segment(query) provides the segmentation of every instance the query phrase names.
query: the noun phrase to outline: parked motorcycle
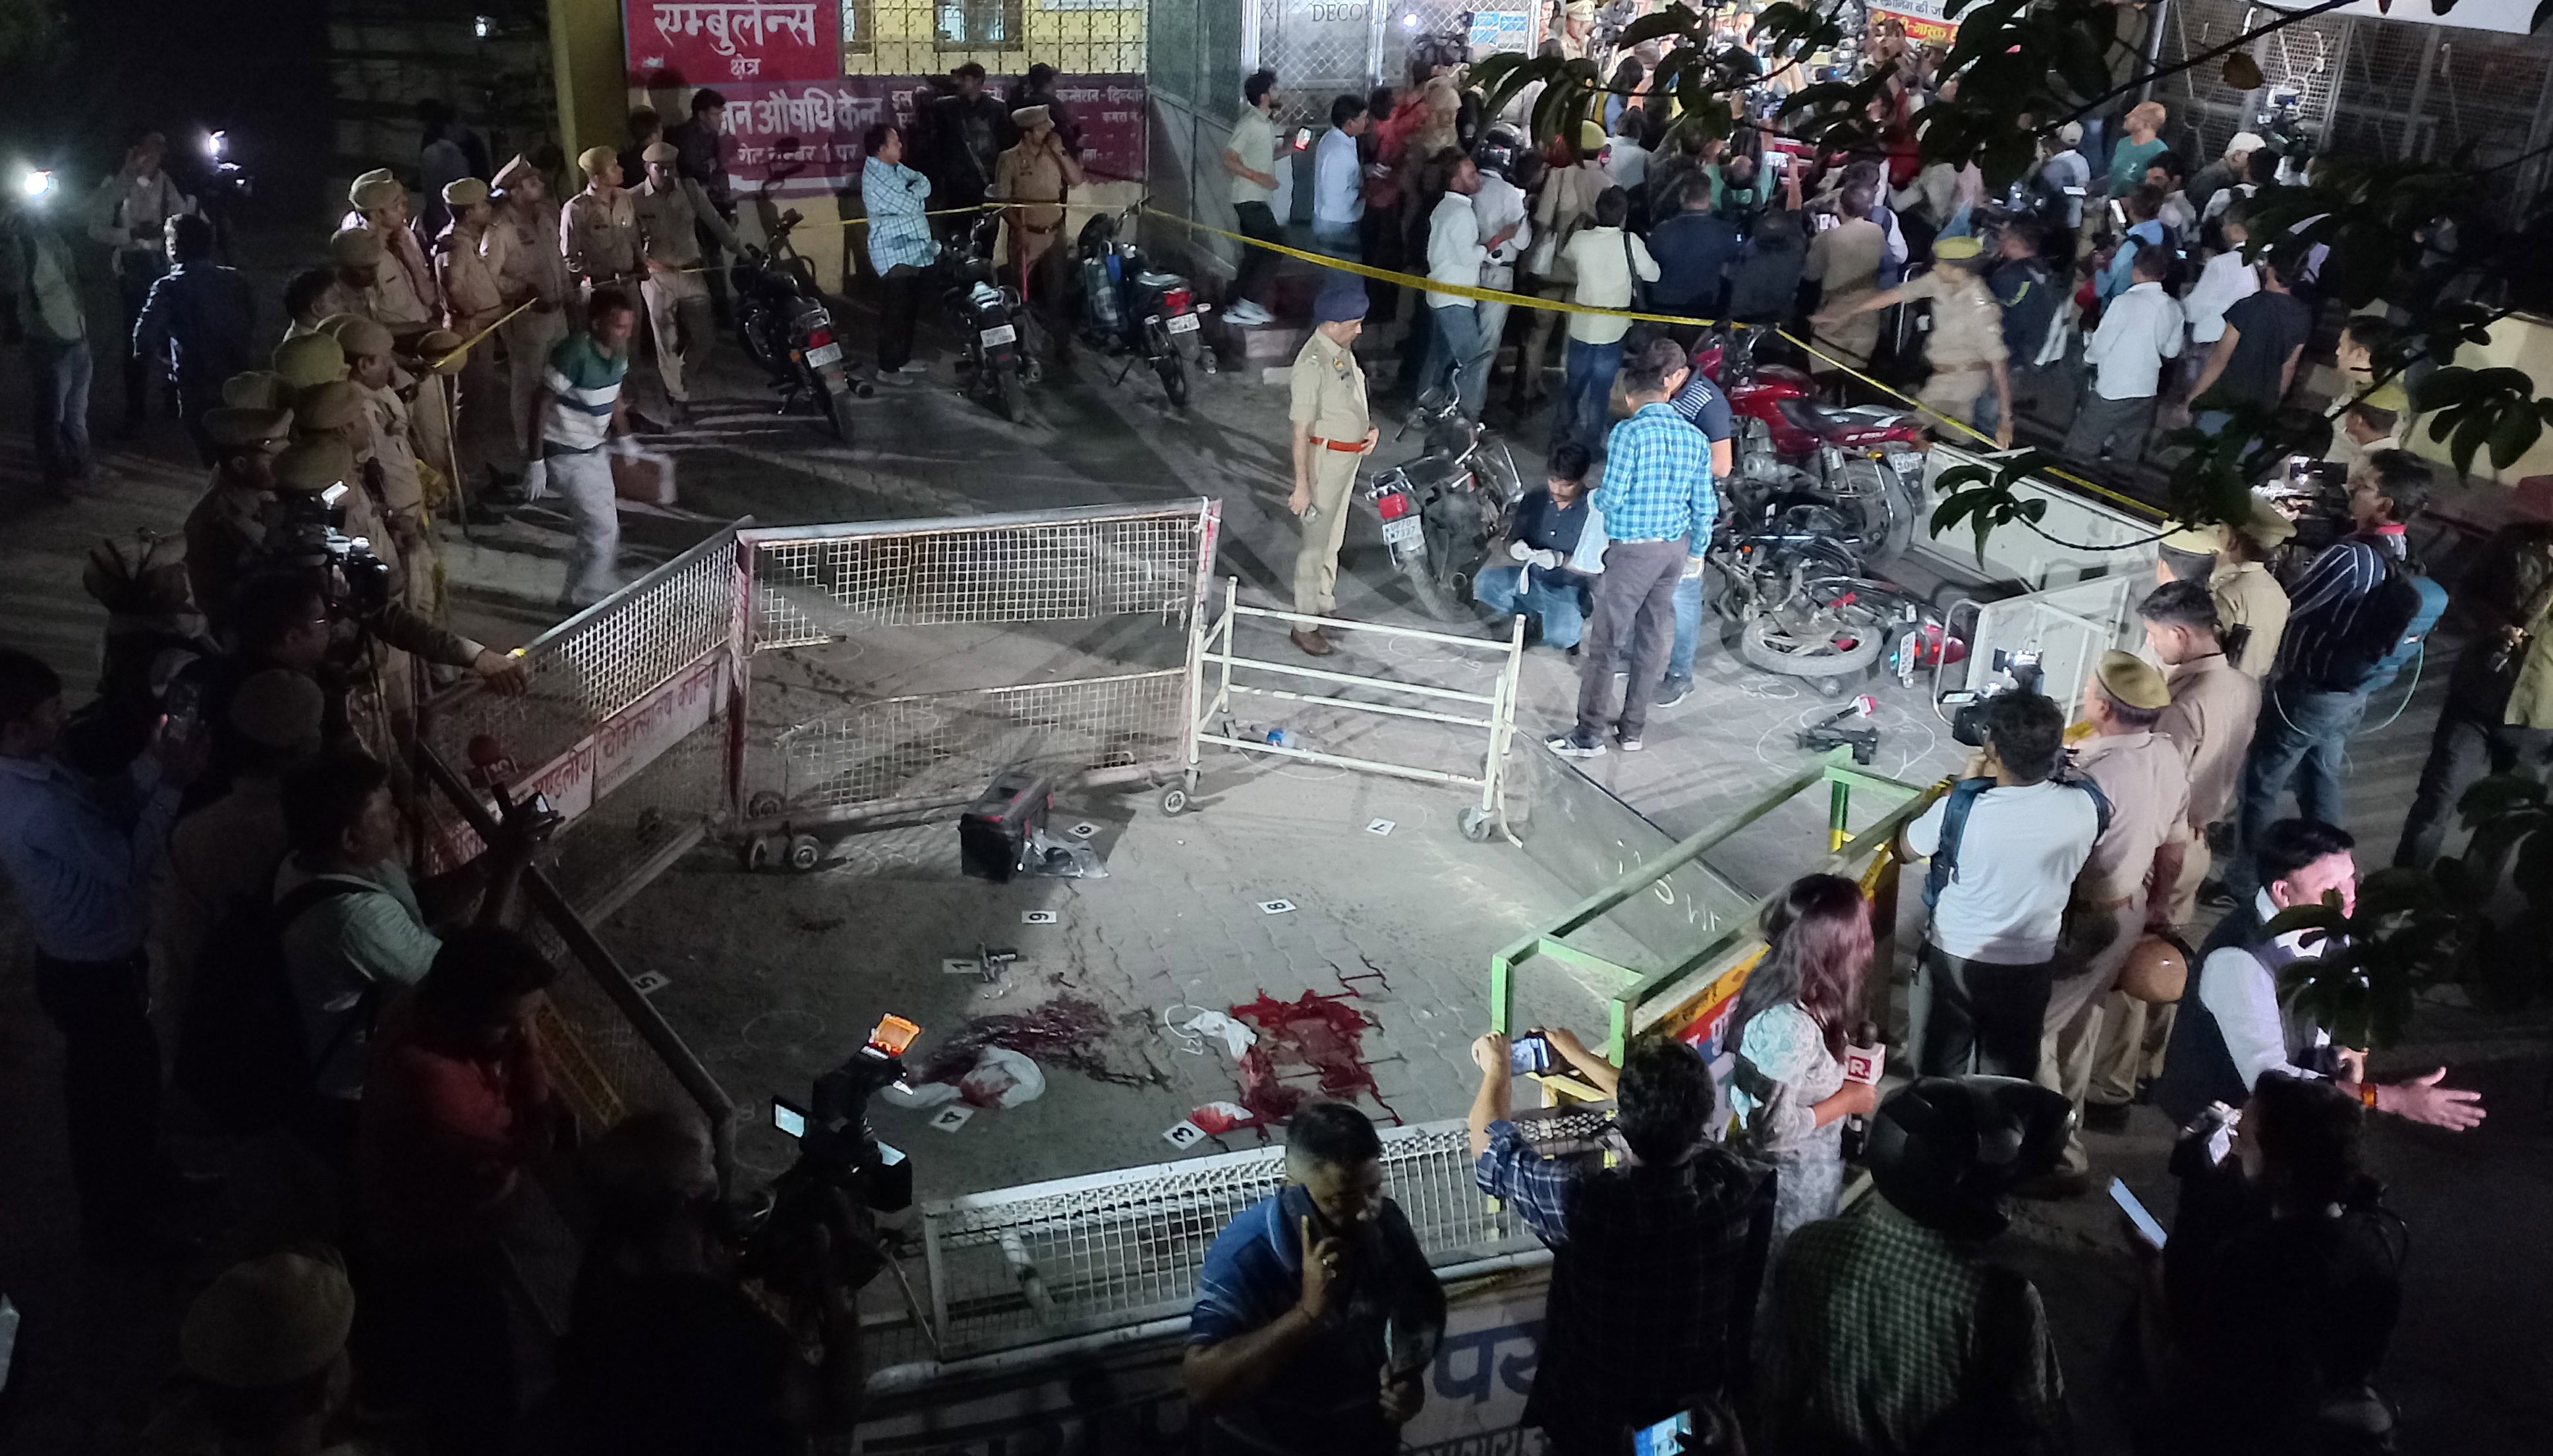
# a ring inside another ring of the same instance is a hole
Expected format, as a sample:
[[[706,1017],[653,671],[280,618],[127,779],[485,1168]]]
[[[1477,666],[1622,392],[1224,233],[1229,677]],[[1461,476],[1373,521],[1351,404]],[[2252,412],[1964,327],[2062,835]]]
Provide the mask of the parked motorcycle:
[[[1510,513],[1521,492],[1521,479],[1505,443],[1460,412],[1459,402],[1450,394],[1430,390],[1395,433],[1395,441],[1413,428],[1424,427],[1426,449],[1421,456],[1379,472],[1361,488],[1382,520],[1384,537],[1394,569],[1406,576],[1420,605],[1434,618],[1452,623],[1474,620],[1465,607],[1474,574],[1494,544],[1504,534]]]
[[[958,364],[968,396],[993,406],[1010,422],[1022,422],[1028,415],[1026,388],[1043,374],[1034,351],[1023,345],[1023,332],[1035,330],[1019,292],[998,280],[992,256],[1001,224],[1001,213],[988,212],[970,226],[945,259],[951,282],[944,301],[963,344]]]
[[[873,385],[851,376],[845,364],[841,334],[806,260],[796,253],[789,240],[803,216],[794,209],[782,213],[771,232],[769,250],[746,248],[729,271],[736,297],[735,322],[743,347],[782,391],[781,413],[793,412],[802,401],[827,417],[840,441],[852,442],[851,400],[873,395]]]
[[[1750,511],[1777,497],[1803,493],[1829,498],[1841,507],[1841,522],[1864,566],[1881,567],[1907,550],[1921,516],[1928,441],[1921,414],[1878,406],[1833,407],[1818,402],[1810,375],[1792,366],[1756,364],[1752,354],[1766,332],[1750,329],[1711,334],[1694,357],[1694,366],[1718,383],[1727,397],[1735,424],[1733,475],[1726,488],[1734,508]]]
[[[1131,205],[1119,215],[1098,214],[1089,219],[1077,238],[1076,249],[1082,292],[1082,336],[1096,348],[1129,356],[1128,373],[1139,361],[1156,370],[1171,405],[1183,408],[1190,398],[1186,367],[1192,364],[1208,374],[1216,370],[1215,357],[1202,348],[1201,323],[1210,306],[1197,302],[1186,277],[1145,268],[1141,252],[1124,234],[1139,209]]]

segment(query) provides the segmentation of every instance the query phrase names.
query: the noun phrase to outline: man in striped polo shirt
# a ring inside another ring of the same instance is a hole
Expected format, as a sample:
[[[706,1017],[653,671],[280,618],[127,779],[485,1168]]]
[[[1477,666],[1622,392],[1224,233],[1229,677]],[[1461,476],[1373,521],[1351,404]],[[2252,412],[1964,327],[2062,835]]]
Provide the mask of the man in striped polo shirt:
[[[622,393],[635,322],[635,306],[627,294],[613,287],[598,287],[588,301],[588,331],[572,334],[552,351],[532,406],[531,432],[540,442],[540,457],[528,466],[526,485],[535,497],[547,490],[563,499],[576,536],[560,605],[575,608],[592,604],[616,589],[617,519],[615,493],[606,446],[610,435],[627,433]]]

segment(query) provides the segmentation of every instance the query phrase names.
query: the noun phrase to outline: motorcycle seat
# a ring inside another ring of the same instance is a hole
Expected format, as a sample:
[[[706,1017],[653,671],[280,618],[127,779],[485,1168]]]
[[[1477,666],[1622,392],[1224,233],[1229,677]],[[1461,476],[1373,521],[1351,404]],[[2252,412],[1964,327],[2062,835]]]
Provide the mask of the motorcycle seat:
[[[1789,397],[1777,401],[1777,408],[1792,425],[1832,444],[1843,445],[1858,444],[1883,437],[1899,427],[1901,417],[1892,412],[1862,407],[1832,408],[1805,398]]]
[[[1184,280],[1177,275],[1147,270],[1139,272],[1136,276],[1136,281],[1139,286],[1156,289],[1180,285]]]

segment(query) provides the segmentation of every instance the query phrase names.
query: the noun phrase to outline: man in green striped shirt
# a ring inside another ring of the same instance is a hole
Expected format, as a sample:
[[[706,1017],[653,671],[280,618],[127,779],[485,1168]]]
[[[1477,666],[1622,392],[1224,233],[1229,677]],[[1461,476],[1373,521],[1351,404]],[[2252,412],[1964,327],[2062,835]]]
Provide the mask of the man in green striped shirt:
[[[534,397],[530,425],[540,453],[527,469],[526,483],[532,494],[555,493],[564,501],[576,535],[560,605],[573,608],[588,606],[616,590],[617,504],[607,447],[610,436],[627,434],[623,390],[636,315],[633,300],[616,288],[601,287],[588,299],[588,331],[570,335],[553,350]]]

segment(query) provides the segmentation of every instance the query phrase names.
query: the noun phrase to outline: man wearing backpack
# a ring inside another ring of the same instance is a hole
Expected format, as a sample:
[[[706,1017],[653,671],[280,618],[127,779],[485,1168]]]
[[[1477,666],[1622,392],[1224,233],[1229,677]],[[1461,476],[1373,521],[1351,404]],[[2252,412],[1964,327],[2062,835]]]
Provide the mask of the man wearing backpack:
[[[0,650],[0,860],[35,946],[36,999],[63,1037],[63,1086],[69,1159],[80,1207],[82,1246],[92,1258],[120,1261],[185,1251],[158,1222],[172,1177],[159,1145],[161,1070],[157,1037],[149,1019],[149,886],[183,785],[203,766],[200,744],[164,734],[114,780],[94,782],[76,776],[56,759],[66,721],[60,677],[43,662],[24,652]]]
[[[478,925],[504,924],[521,873],[552,820],[528,813],[509,814],[496,844],[470,866],[422,884],[412,883],[399,861],[403,831],[385,765],[357,750],[332,750],[300,764],[283,780],[281,808],[292,852],[278,873],[276,927],[283,971],[299,1012],[311,1094],[296,1128],[312,1151],[342,1174],[351,1164],[373,1017],[388,995],[423,979],[443,945],[433,926],[457,919],[476,894]]]
[[[2230,857],[2216,904],[2244,904],[2258,887],[2253,867],[2260,829],[2277,818],[2279,798],[2292,782],[2301,816],[2330,825],[2342,822],[2341,774],[2346,742],[2363,721],[2370,694],[2390,682],[2416,653],[2445,606],[2446,594],[2434,581],[2406,570],[2406,527],[2427,502],[2431,468],[2408,451],[2381,451],[2366,458],[2350,475],[2349,509],[2356,531],[2320,552],[2288,589],[2291,608],[2242,777],[2239,803],[2240,853]]]
[[[2037,1074],[2060,924],[2072,885],[2104,826],[2106,802],[2094,787],[2053,779],[2063,751],[2064,714],[2053,700],[2036,693],[2009,690],[1989,700],[1981,745],[1956,784],[1905,830],[1904,847],[1910,857],[1942,860],[1928,876],[1926,894],[1933,910],[1918,963],[1912,1036],[1921,1076],[1994,1075],[2030,1079]]]

